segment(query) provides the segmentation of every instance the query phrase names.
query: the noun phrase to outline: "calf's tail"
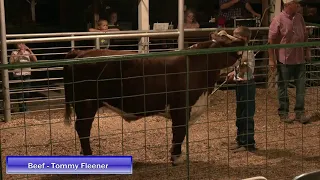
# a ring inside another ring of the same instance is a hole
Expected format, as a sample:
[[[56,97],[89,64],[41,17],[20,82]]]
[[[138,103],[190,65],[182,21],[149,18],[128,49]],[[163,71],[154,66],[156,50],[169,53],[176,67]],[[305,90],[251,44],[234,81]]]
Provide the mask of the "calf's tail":
[[[72,125],[71,124],[71,111],[72,113],[71,107],[72,93],[70,88],[72,88],[72,85],[69,84],[71,81],[72,76],[70,70],[71,70],[68,66],[64,66],[64,82],[65,100],[65,115],[64,124],[68,126]]]
[[[72,112],[70,103],[66,102],[65,105],[65,115],[64,124],[67,126],[71,126],[72,122],[71,124],[71,112]]]
[[[65,106],[65,117],[64,124],[68,126],[72,125],[71,124],[71,116],[70,118],[71,114],[71,110],[70,103],[66,103]]]

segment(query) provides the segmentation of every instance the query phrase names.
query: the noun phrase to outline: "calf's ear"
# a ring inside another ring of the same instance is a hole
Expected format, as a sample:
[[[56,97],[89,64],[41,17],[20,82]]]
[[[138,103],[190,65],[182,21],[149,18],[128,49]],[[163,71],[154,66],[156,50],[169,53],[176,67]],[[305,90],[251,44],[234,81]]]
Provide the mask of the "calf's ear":
[[[216,38],[217,37],[217,33],[219,32],[216,31],[214,31],[210,33],[209,36],[209,40],[212,40]]]

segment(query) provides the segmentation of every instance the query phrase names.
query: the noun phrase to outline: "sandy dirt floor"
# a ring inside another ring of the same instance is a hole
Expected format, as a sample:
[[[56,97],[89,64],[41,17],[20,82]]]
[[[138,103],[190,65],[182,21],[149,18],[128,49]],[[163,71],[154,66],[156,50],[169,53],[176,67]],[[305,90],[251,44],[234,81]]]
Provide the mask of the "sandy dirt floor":
[[[133,175],[10,175],[6,174],[5,157],[9,155],[79,155],[80,148],[78,137],[72,125],[68,127],[63,124],[63,110],[14,115],[11,122],[1,124],[1,142],[2,170],[5,180],[28,179],[50,179],[54,180],[83,179],[108,179],[135,180],[144,179],[148,180],[171,179],[187,179],[188,171],[191,179],[208,179],[217,180],[246,178],[256,176],[263,176],[271,180],[290,179],[302,173],[316,170],[320,168],[320,133],[318,111],[319,88],[309,88],[306,97],[306,110],[312,117],[312,123],[304,125],[297,122],[290,124],[281,123],[277,115],[278,104],[275,91],[269,92],[264,89],[257,89],[255,124],[256,132],[255,136],[258,150],[254,153],[243,152],[235,153],[228,151],[228,142],[234,140],[236,132],[235,121],[235,94],[233,90],[225,91],[217,91],[211,99],[212,103],[207,112],[190,129],[189,137],[190,141],[190,162],[172,168],[170,161],[169,149],[171,145],[171,122],[159,116],[148,117],[131,123],[123,122],[121,118],[108,110],[101,109],[96,116],[91,133],[91,145],[95,155],[132,155],[134,160]],[[290,110],[292,113],[294,106],[294,93],[290,95]],[[186,153],[184,144],[183,152]]]

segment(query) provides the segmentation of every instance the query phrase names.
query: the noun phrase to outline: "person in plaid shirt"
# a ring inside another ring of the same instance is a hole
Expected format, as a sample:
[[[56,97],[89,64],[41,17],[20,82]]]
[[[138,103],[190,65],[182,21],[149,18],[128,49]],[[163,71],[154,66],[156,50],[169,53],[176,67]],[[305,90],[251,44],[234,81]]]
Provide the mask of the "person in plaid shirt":
[[[220,18],[220,22],[223,21],[223,25],[227,27],[233,27],[233,19],[236,18],[243,17],[244,15],[245,9],[249,11],[252,15],[254,17],[261,17],[261,15],[255,12],[252,8],[248,1],[249,0],[219,0],[220,11],[219,14]]]
[[[309,47],[298,47],[296,48],[291,48],[269,49],[269,65],[270,71],[278,74],[277,85],[278,83],[278,98],[279,104],[278,113],[280,120],[286,123],[293,123],[294,120],[304,124],[310,122],[310,117],[305,114],[306,74],[306,63],[311,62],[311,51]],[[298,12],[300,8],[300,0],[283,0],[284,6],[283,11],[273,18],[269,28],[268,40],[270,44],[290,44],[306,42],[308,41],[308,33],[303,16]],[[296,115],[294,119],[289,118],[289,99],[288,90],[289,82],[293,77],[296,89],[295,105],[294,110]]]

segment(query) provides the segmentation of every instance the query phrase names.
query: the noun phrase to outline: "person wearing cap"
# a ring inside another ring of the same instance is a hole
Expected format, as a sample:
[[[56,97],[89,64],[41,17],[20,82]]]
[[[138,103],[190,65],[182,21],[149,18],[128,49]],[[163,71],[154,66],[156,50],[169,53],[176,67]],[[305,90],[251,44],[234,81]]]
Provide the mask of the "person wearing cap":
[[[279,103],[278,114],[280,116],[280,120],[287,123],[291,123],[295,120],[306,124],[309,120],[305,114],[305,93],[306,71],[306,62],[310,60],[310,49],[308,48],[298,47],[300,48],[291,48],[269,49],[269,61],[270,71],[274,72],[277,71],[278,77],[278,99]],[[268,37],[270,44],[291,44],[305,42],[308,40],[308,35],[304,19],[302,15],[298,13],[300,5],[298,0],[283,0],[284,7],[281,13],[274,17],[270,25]],[[295,112],[295,119],[289,119],[288,112],[289,114],[289,106],[288,87],[289,81],[293,76],[296,88],[296,102],[294,110]]]

